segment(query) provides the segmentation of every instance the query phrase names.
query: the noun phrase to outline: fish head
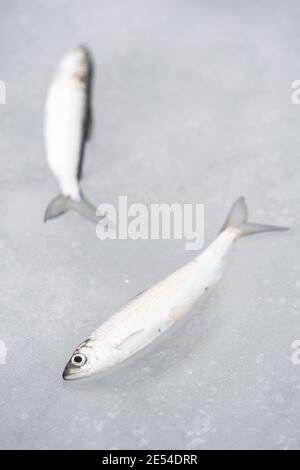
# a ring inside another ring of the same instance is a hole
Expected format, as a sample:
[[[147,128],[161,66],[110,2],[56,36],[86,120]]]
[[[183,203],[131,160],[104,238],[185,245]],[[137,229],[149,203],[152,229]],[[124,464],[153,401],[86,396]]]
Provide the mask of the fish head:
[[[91,60],[89,52],[87,48],[83,46],[79,46],[67,54],[62,60],[60,65],[61,71],[65,74],[82,82],[86,80],[89,74],[91,65]]]
[[[117,362],[116,349],[107,343],[95,337],[89,337],[78,346],[73,353],[66,366],[63,373],[63,378],[66,380],[80,379],[94,374],[97,372],[103,371]]]

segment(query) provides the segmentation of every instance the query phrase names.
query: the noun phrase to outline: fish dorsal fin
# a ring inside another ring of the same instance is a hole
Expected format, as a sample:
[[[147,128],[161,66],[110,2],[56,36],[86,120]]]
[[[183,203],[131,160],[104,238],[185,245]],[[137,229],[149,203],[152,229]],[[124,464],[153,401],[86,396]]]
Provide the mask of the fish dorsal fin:
[[[136,299],[142,295],[146,290],[147,289],[144,289],[141,291],[133,297],[130,301],[130,302]]]
[[[139,292],[139,293],[135,295],[128,301],[126,305],[129,306],[138,299],[145,293],[147,289],[143,289],[143,290]]]

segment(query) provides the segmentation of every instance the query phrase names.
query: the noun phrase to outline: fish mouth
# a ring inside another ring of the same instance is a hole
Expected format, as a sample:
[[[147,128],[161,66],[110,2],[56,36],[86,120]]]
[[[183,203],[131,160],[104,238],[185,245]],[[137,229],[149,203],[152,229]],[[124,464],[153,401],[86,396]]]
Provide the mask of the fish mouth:
[[[63,372],[62,376],[64,380],[74,380],[79,379],[84,377],[84,375],[81,375],[77,368],[77,370],[74,370],[71,366],[70,368],[70,364],[67,364]]]
[[[74,375],[72,378],[72,375],[68,373],[64,370],[62,375],[63,379],[67,381],[69,380],[73,380],[75,379]]]
[[[77,380],[87,378],[91,373],[90,369],[85,369],[83,370],[78,367],[74,366],[71,362],[68,362],[62,374],[62,378],[67,381],[72,380]]]

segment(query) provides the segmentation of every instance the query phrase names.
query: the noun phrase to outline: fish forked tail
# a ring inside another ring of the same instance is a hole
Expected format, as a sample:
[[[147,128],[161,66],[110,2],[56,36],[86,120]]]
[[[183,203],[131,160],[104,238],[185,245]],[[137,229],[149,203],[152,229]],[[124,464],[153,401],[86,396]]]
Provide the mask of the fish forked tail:
[[[45,222],[50,219],[54,218],[63,214],[69,210],[73,210],[77,212],[85,218],[94,222],[98,222],[107,216],[105,214],[98,216],[96,214],[96,208],[86,199],[81,192],[79,201],[74,200],[69,196],[65,196],[60,194],[53,199],[49,204],[45,212],[44,219]]]
[[[268,225],[253,223],[248,222],[248,209],[244,197],[240,197],[233,205],[223,226],[220,232],[221,232],[227,228],[230,227],[237,229],[238,237],[245,236],[257,233],[273,231],[281,231],[288,230],[290,227],[284,227]]]

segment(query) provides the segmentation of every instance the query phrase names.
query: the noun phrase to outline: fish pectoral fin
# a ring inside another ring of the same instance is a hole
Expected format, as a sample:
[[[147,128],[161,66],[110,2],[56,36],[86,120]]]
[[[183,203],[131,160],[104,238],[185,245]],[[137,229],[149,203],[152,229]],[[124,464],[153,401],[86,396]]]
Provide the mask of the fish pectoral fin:
[[[118,344],[115,346],[118,350],[122,350],[134,341],[138,335],[144,331],[145,330],[141,329],[130,334],[125,338]]]

